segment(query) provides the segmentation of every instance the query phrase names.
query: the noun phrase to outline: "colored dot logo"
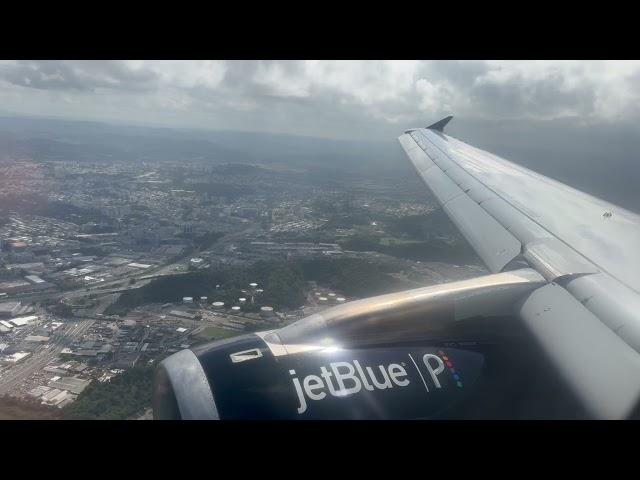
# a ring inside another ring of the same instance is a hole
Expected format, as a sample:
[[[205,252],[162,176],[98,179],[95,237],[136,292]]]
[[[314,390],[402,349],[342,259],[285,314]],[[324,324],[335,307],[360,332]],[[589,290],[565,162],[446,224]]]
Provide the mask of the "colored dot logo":
[[[456,384],[460,388],[464,387],[459,373],[455,369],[453,364],[450,358],[441,350],[438,353],[448,368]]]

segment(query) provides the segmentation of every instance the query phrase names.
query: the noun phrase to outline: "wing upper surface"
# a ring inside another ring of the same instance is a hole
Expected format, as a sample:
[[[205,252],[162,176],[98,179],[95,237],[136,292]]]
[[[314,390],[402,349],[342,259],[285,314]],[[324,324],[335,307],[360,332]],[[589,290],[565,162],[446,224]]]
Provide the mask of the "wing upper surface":
[[[566,294],[550,293],[557,291],[541,289],[531,301],[537,307],[533,310],[525,308],[518,312],[577,393],[599,418],[623,418],[637,403],[640,389],[640,216],[465,143],[441,132],[428,129],[410,129],[399,139],[416,170],[443,208],[484,262],[494,272],[502,271],[514,259],[524,260],[549,282],[556,285]],[[595,318],[622,340],[617,346],[610,336],[592,335],[588,339],[581,336],[580,324]],[[617,361],[627,365],[635,374],[625,380],[610,368],[593,369],[588,366],[600,361],[604,350],[608,351],[610,367]],[[594,393],[605,384],[616,385],[617,391],[611,391],[611,401]],[[607,343],[607,348],[589,348],[595,341]],[[625,343],[636,352],[634,356],[623,348]],[[611,375],[617,378],[612,384]]]
[[[640,248],[633,248],[640,245],[640,216],[629,211],[575,189],[487,152],[468,145],[452,137],[429,131],[423,133],[444,154],[511,205],[594,264],[637,292],[640,292]]]

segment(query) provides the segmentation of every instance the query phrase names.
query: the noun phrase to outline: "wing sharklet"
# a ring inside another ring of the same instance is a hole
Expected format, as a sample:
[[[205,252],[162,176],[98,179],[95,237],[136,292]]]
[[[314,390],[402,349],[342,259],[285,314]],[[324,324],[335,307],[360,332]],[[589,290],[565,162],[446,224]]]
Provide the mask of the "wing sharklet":
[[[453,117],[454,116],[450,115],[427,127],[425,128],[438,131],[442,133],[443,133],[444,128],[452,119]]]

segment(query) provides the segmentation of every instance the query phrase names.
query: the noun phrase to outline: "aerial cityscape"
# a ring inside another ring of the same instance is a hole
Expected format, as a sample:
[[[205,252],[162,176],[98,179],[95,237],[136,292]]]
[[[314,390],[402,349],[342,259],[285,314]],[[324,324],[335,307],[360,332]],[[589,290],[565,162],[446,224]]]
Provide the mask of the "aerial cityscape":
[[[482,275],[486,270],[405,162],[391,165],[372,161],[367,150],[361,155],[334,159],[340,170],[313,162],[313,155],[326,155],[317,139],[299,140],[300,157],[282,154],[283,146],[265,146],[260,156],[250,144],[234,141],[238,149],[224,148],[224,139],[216,142],[171,131],[117,128],[106,125],[4,118],[0,162],[0,418],[67,418],[150,419],[152,368],[166,356],[199,343],[249,332],[275,329],[323,309],[358,298]],[[97,130],[108,132],[109,141],[95,139]],[[5,126],[21,123],[21,136]],[[165,132],[160,146],[145,147]]]
[[[572,60],[0,60],[0,420],[138,420],[613,419],[640,418],[640,252],[637,92],[640,62]]]

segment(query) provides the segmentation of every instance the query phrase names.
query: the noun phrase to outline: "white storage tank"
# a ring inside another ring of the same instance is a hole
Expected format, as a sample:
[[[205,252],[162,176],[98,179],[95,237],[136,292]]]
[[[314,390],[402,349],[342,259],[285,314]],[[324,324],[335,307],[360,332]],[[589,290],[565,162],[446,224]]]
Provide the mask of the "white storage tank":
[[[273,307],[267,306],[266,306],[261,307],[260,315],[266,318],[273,317],[274,315],[274,311]]]

